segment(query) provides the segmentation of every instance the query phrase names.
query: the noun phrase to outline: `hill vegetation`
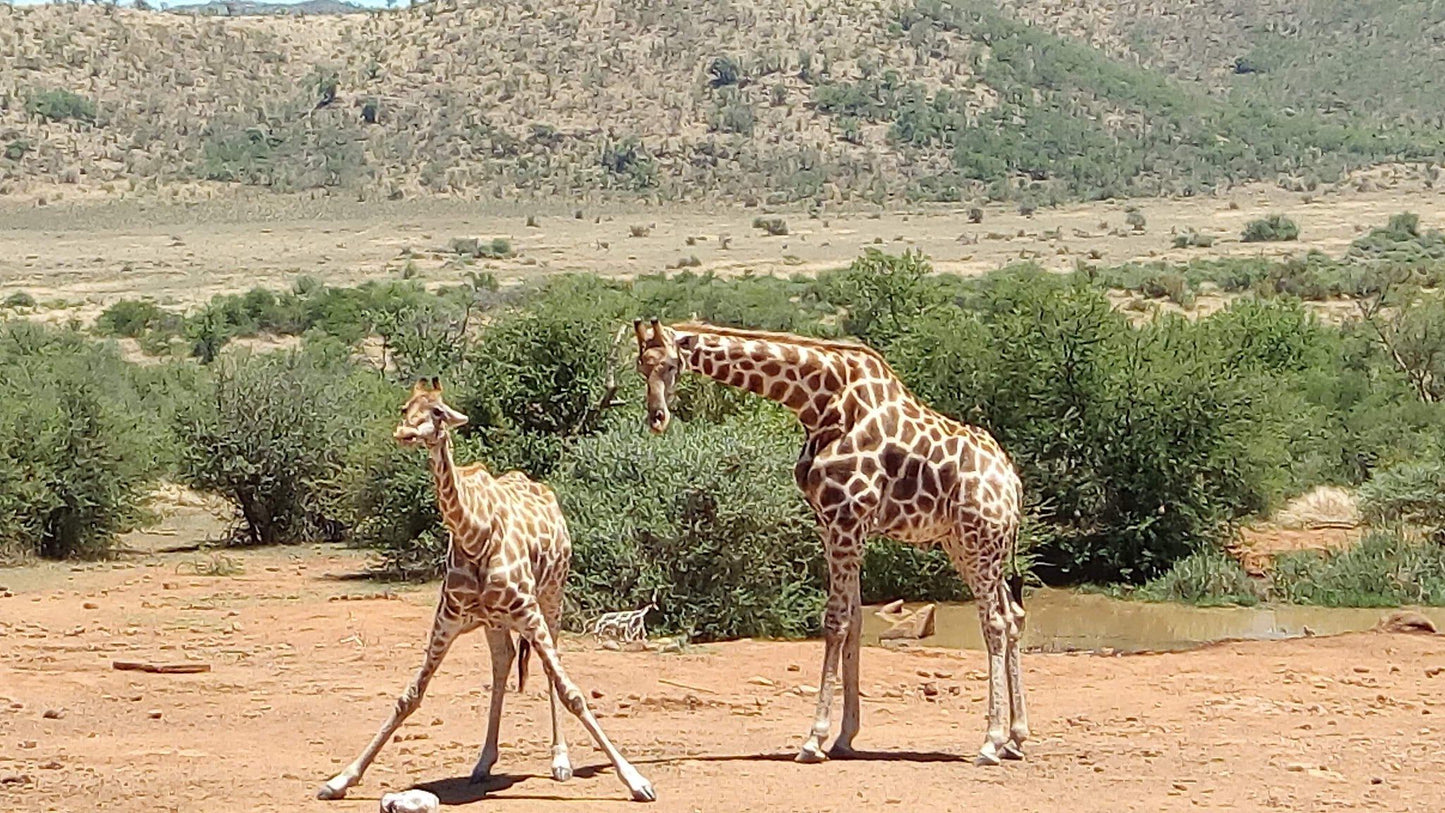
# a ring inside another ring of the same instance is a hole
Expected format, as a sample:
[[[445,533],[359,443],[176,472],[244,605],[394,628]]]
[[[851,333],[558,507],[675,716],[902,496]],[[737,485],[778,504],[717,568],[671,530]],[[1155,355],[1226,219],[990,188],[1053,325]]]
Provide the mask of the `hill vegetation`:
[[[1384,4],[1306,3],[1297,10],[1232,4],[1228,20],[1249,35],[1226,47],[1215,41],[1235,31],[1209,15],[1174,13],[1106,14],[1101,3],[1050,23],[970,0],[877,0],[841,3],[644,2],[460,3],[455,0],[368,14],[246,17],[187,16],[102,7],[0,7],[0,195],[206,195],[236,183],[284,191],[323,189],[364,199],[619,195],[661,200],[837,201],[1018,199],[1023,205],[1128,194],[1192,194],[1219,185],[1266,178],[1306,189],[1333,182],[1348,168],[1381,161],[1430,161],[1442,157],[1439,114],[1428,90],[1445,78],[1436,49],[1416,49],[1433,27],[1405,25],[1411,10]],[[1154,36],[1150,21],[1173,20],[1175,29],[1156,53],[1133,46]],[[1203,69],[1227,56],[1257,67],[1241,75]],[[1360,52],[1368,56],[1364,71],[1344,62]],[[1411,70],[1385,60],[1400,48]],[[1105,51],[1086,45],[1102,30]]]

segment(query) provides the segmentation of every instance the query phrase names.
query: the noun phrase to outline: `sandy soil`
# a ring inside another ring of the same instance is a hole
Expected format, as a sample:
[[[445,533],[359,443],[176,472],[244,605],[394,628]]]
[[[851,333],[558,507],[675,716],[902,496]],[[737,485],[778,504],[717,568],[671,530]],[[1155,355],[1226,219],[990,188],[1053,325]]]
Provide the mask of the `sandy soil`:
[[[1445,806],[1445,702],[1437,698],[1445,675],[1445,637],[1369,633],[1268,643],[1233,643],[1178,654],[1137,656],[1031,654],[1024,656],[1036,740],[1025,763],[982,769],[969,762],[983,735],[985,686],[981,653],[938,649],[867,649],[863,658],[865,759],[804,767],[790,761],[809,720],[821,651],[819,642],[743,642],[691,647],[679,653],[606,651],[581,636],[565,639],[564,661],[593,700],[605,729],[659,789],[658,811],[966,810],[998,805],[1010,810],[1323,809],[1438,810]],[[499,778],[486,788],[465,783],[483,734],[489,667],[480,635],[455,646],[424,703],[347,801],[316,802],[312,792],[365,744],[418,663],[436,588],[395,587],[335,578],[362,567],[360,555],[331,548],[245,551],[223,560],[204,553],[148,554],[98,566],[35,565],[0,572],[11,596],[0,599],[0,809],[44,811],[372,811],[381,792],[424,783],[463,808],[532,811],[627,809],[624,790],[574,720],[567,727],[578,777],[563,785],[548,779],[547,704],[540,680],[508,698]],[[206,662],[213,671],[191,676],[113,671],[114,659]],[[196,531],[182,515],[148,540],[152,546],[183,541]],[[215,563],[243,568],[229,576],[200,576]]]
[[[1186,260],[1196,257],[1300,254],[1311,249],[1340,255],[1357,236],[1403,210],[1416,211],[1428,228],[1445,222],[1445,193],[1391,177],[1389,168],[1371,171],[1369,189],[1304,195],[1257,183],[1209,197],[1098,202],[1041,210],[1027,218],[1007,203],[987,206],[982,224],[969,224],[966,206],[898,208],[885,212],[823,210],[816,218],[798,210],[778,212],[791,228],[787,236],[767,236],[750,224],[763,210],[739,208],[575,206],[509,206],[432,200],[378,205],[274,196],[250,200],[223,199],[181,207],[122,202],[69,208],[0,207],[0,295],[23,289],[42,304],[47,318],[89,320],[116,299],[146,297],[168,304],[186,305],[256,285],[287,286],[304,273],[338,285],[411,273],[429,284],[455,283],[472,271],[486,270],[508,283],[556,273],[583,271],[623,277],[664,271],[696,258],[696,270],[726,274],[811,272],[845,266],[868,246],[897,253],[910,248],[923,250],[939,270],[978,274],[1024,259],[1063,271],[1079,261],[1115,264],[1133,260]],[[1295,243],[1245,244],[1238,241],[1245,222],[1277,211],[1300,223],[1301,239]],[[518,253],[514,259],[463,264],[446,248],[453,237],[507,238]],[[1212,248],[1172,249],[1171,234],[1192,231],[1217,237]],[[1137,206],[1147,219],[1147,231],[1136,234],[1125,225],[1126,206]],[[634,225],[646,234],[631,237]]]

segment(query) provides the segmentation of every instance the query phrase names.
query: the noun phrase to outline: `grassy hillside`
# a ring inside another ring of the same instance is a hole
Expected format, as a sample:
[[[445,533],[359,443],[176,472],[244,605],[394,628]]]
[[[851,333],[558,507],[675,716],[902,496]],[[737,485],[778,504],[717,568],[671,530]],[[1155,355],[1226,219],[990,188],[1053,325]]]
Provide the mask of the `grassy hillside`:
[[[1264,90],[1233,92],[1216,77],[1174,66],[1166,47],[1144,58],[1131,42],[1150,35],[1148,14],[1116,30],[1086,7],[1072,18],[1088,28],[1052,31],[991,4],[956,0],[848,0],[829,4],[610,0],[446,4],[344,17],[194,17],[108,8],[0,7],[0,194],[29,199],[125,194],[203,197],[221,183],[285,190],[328,189],[363,198],[637,195],[664,200],[1018,199],[1025,204],[1110,195],[1196,192],[1224,182],[1281,178],[1302,188],[1330,182],[1347,168],[1380,161],[1439,158],[1443,148],[1428,93],[1437,57],[1416,57],[1399,93],[1357,91],[1375,106],[1342,111],[1324,102],[1333,76],[1306,71],[1320,49],[1354,54],[1339,26],[1294,34],[1298,55],[1266,37],[1241,41],[1284,62],[1255,78]],[[1422,35],[1382,24],[1360,34],[1382,69],[1393,45]],[[1396,20],[1394,9],[1375,3],[1338,10],[1339,19]],[[1211,43],[1220,24],[1197,13],[1180,26]],[[1173,44],[1196,63],[1218,61],[1209,48]],[[1268,18],[1277,11],[1240,5],[1234,16]]]
[[[1445,125],[1439,94],[1445,74],[1445,4],[1437,0],[1223,0],[1203,4],[1190,0],[1149,0],[1125,3],[1087,0],[1006,0],[1001,4],[1011,16],[1054,33],[1084,41],[1117,59],[1135,61],[1239,103],[1310,112],[1340,125],[1395,134],[1407,139],[1433,139]]]

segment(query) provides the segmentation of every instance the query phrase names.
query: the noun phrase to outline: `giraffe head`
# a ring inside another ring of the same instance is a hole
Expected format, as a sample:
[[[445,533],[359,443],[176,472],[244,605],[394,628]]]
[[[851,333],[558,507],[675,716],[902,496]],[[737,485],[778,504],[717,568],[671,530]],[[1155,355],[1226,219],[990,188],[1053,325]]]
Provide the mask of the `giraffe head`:
[[[445,437],[450,429],[464,425],[468,421],[467,416],[453,409],[443,401],[441,385],[438,378],[434,377],[429,382],[420,378],[414,386],[409,399],[401,411],[401,419],[393,434],[396,441],[403,446],[436,445]]]
[[[637,370],[647,382],[646,403],[649,429],[654,433],[659,434],[665,431],[670,421],[670,411],[669,404],[681,364],[675,337],[671,330],[659,324],[658,319],[651,319],[650,332],[640,319],[633,322],[638,345]]]

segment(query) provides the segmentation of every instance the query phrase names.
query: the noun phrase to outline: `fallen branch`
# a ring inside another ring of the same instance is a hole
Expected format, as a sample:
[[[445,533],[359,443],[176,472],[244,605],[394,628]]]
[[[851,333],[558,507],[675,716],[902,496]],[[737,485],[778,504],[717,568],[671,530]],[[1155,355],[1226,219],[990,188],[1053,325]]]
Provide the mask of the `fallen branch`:
[[[658,682],[662,684],[693,691],[711,694],[719,694],[714,690],[691,685],[659,677]]]
[[[207,663],[169,663],[171,664],[127,661],[113,661],[112,666],[114,670],[129,671],[138,671],[163,674],[182,674],[210,672],[211,666]]]

